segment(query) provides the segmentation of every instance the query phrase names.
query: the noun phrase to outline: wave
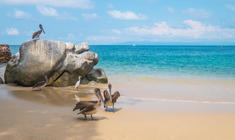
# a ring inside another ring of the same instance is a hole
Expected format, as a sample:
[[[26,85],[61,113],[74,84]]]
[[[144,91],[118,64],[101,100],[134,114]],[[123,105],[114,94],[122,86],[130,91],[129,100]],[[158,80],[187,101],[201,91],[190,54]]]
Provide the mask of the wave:
[[[129,100],[147,101],[160,102],[158,101],[163,102],[173,102],[188,103],[194,103],[209,104],[235,104],[235,101],[218,101],[202,100],[194,100],[180,99],[176,99],[160,98],[148,98],[138,97],[134,97],[120,96],[123,98]]]

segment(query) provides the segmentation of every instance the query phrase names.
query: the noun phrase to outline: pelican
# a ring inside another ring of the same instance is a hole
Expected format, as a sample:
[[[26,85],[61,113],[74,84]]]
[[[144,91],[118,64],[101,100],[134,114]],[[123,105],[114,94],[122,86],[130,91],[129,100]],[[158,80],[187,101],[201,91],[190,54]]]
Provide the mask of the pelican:
[[[78,86],[80,85],[80,80],[81,76],[78,76],[78,80],[75,85],[74,88],[78,90]]]
[[[32,38],[33,39],[38,38],[39,40],[39,37],[42,31],[45,35],[45,32],[41,24],[39,24],[39,26],[40,30],[36,32],[33,33]]]
[[[32,90],[42,90],[42,88],[46,86],[48,82],[48,79],[46,75],[44,76],[45,80],[46,81],[41,81],[35,84],[32,88]]]
[[[115,91],[113,95],[111,95],[111,93],[112,85],[110,84],[108,84],[109,92],[106,90],[105,89],[103,93],[104,99],[104,108],[108,109],[107,108],[108,106],[112,106],[114,112],[114,105],[119,97],[120,97],[120,95],[119,91]]]
[[[85,120],[87,120],[87,116],[85,115],[91,115],[91,119],[93,119],[93,116],[92,115],[96,113],[101,104],[102,101],[103,103],[103,99],[99,88],[95,88],[95,94],[98,99],[98,101],[80,101],[80,100],[75,94],[75,100],[77,100],[78,101],[74,108],[73,107],[73,111],[78,110],[80,111],[76,114],[83,114],[85,118]]]

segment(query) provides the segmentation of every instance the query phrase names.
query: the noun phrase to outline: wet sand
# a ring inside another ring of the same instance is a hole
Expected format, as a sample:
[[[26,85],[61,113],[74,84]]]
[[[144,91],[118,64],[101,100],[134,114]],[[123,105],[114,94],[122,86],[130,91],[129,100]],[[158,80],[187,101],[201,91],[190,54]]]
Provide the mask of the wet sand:
[[[147,79],[140,79],[136,81],[130,80],[123,82],[112,79],[114,91],[118,89],[121,93],[121,97],[118,101],[115,112],[105,112],[103,108],[94,116],[95,120],[84,120],[82,116],[78,116],[71,110],[76,102],[73,98],[75,93],[83,100],[95,100],[93,90],[96,86],[106,89],[106,85],[86,86],[80,86],[79,91],[72,90],[72,87],[64,88],[54,88],[48,87],[41,91],[32,91],[31,88],[25,88],[7,85],[1,85],[0,90],[0,139],[26,140],[51,139],[101,139],[113,140],[120,139],[139,139],[190,140],[207,140],[209,139],[218,140],[224,139],[229,140],[235,140],[235,97],[234,80],[200,80],[196,81],[188,80]]]

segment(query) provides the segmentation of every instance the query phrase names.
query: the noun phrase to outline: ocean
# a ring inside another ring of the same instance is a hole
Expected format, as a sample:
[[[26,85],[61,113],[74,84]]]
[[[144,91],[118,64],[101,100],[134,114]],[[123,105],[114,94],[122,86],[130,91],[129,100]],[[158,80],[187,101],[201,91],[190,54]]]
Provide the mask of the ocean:
[[[176,45],[178,46],[170,45],[171,46],[163,45],[138,45],[134,46],[130,45],[90,45],[90,51],[98,53],[99,57],[99,62],[94,68],[103,68],[108,75],[132,75],[158,77],[194,77],[217,78],[235,78],[235,46],[191,46],[183,45],[185,46]],[[10,49],[14,55],[17,51],[18,52],[20,45],[11,45]]]

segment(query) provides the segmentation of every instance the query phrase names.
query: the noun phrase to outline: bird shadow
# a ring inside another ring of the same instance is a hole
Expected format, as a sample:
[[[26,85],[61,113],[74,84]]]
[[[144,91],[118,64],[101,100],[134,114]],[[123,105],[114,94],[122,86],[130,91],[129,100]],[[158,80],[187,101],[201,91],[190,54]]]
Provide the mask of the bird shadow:
[[[107,112],[111,112],[115,113],[123,109],[121,108],[114,108],[114,110],[111,108],[106,108],[105,111]]]
[[[88,116],[86,120],[85,118],[81,116],[81,117],[76,118],[77,121],[98,121],[108,119],[107,117],[93,117],[93,119],[92,119],[89,117]]]

